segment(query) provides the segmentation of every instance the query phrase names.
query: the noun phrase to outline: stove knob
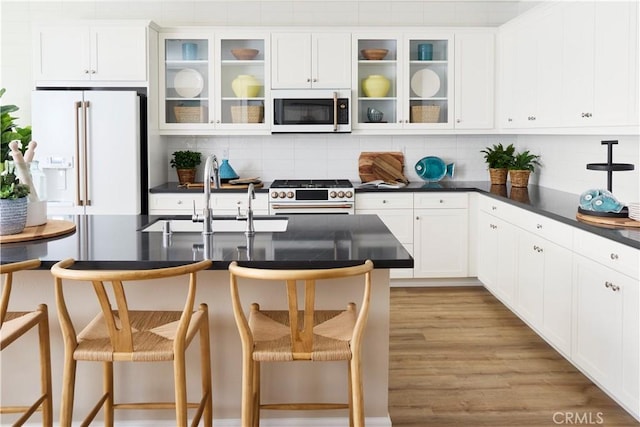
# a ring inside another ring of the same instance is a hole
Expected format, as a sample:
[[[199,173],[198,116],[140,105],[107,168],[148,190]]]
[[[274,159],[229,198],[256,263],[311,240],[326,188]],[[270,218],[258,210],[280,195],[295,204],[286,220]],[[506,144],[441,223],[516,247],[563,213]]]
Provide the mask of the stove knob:
[[[294,193],[291,191],[290,190],[287,194],[287,198],[291,198],[290,199],[294,197]]]
[[[278,198],[278,193],[275,191],[274,190],[271,194],[271,197],[274,199]]]
[[[330,194],[330,198],[336,198],[337,194],[335,191],[331,191]]]
[[[343,191],[339,191],[338,193],[338,197],[341,198],[345,197],[344,196],[344,192]]]
[[[349,198],[353,197],[353,195],[352,191],[347,191],[345,194],[346,197]]]
[[[284,199],[286,197],[286,193],[283,191],[282,190],[279,194],[279,197]]]

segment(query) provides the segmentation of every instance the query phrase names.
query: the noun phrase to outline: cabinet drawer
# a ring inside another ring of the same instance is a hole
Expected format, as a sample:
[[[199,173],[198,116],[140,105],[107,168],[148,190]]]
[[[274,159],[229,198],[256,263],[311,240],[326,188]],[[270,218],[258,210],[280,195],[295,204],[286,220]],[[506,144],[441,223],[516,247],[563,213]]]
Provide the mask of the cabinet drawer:
[[[216,210],[230,210],[237,211],[238,207],[242,210],[247,209],[248,197],[245,193],[223,194],[217,193],[211,193],[211,206],[214,211],[214,215],[216,214]],[[254,211],[263,210],[268,210],[268,199],[266,193],[256,194],[256,198],[252,202],[252,207]]]
[[[481,196],[478,203],[479,209],[488,213],[493,216],[500,218],[508,222],[513,223],[519,211],[523,210],[516,207],[489,197]]]
[[[355,210],[368,209],[413,209],[413,193],[384,193],[370,194],[356,194]]]
[[[191,213],[193,210],[194,202],[195,200],[195,208],[199,210],[203,208],[203,197],[196,195],[188,195],[150,195],[150,214],[175,213]]]
[[[587,232],[582,230],[574,230],[574,250],[587,257],[604,265],[636,279],[640,278],[640,251],[636,249]]]
[[[400,242],[404,244],[413,244],[413,211],[406,209],[393,210],[389,209],[384,209],[383,211],[377,210],[357,210],[356,214],[367,214],[378,215],[383,222]]]
[[[546,239],[566,248],[572,248],[573,240],[573,228],[567,225],[546,217],[521,209],[514,224],[523,229]]]
[[[444,209],[461,208],[463,209],[468,207],[468,193],[433,193],[429,194],[421,193],[414,193],[414,207],[417,209],[423,208],[436,209]]]

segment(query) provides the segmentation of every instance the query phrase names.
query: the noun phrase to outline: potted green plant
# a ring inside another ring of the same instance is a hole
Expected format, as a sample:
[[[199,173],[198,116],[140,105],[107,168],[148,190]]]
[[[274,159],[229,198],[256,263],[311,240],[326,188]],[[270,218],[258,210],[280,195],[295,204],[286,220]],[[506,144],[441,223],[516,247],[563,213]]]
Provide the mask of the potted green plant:
[[[30,188],[27,185],[20,183],[14,172],[7,169],[0,173],[0,235],[7,235],[21,233],[25,228],[27,217],[27,196],[30,192]]]
[[[509,166],[509,179],[510,177],[512,187],[527,187],[530,174],[535,171],[535,167],[540,165],[538,158],[541,156],[530,153],[527,149],[525,151],[515,154]]]
[[[484,157],[489,169],[491,184],[494,185],[502,185],[506,184],[507,178],[507,172],[512,160],[513,155],[515,151],[515,147],[511,143],[506,147],[503,146],[501,142],[490,147],[485,147],[480,153],[484,153]]]
[[[1,125],[0,144],[0,171],[3,171],[6,167],[6,162],[12,160],[9,154],[10,150],[9,145],[12,141],[20,141],[20,149],[24,154],[31,139],[31,127],[29,126],[22,128],[18,126],[15,121],[18,117],[14,117],[10,114],[20,109],[14,105],[0,105],[0,121]],[[0,99],[6,91],[6,88],[0,88]]]
[[[188,150],[174,152],[171,160],[170,161],[170,165],[177,170],[179,184],[184,185],[195,182],[196,170],[197,166],[201,164],[201,153]]]

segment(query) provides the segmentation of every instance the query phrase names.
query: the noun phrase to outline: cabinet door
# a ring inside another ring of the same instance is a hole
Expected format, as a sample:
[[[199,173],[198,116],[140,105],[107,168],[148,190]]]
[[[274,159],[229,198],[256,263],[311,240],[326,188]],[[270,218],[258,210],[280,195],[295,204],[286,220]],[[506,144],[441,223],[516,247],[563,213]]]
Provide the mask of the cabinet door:
[[[544,253],[538,238],[529,233],[521,232],[518,239],[517,272],[517,300],[516,309],[520,316],[536,329],[540,330],[542,325],[543,313],[544,265]]]
[[[326,34],[314,34],[312,37],[312,71],[311,76],[313,88],[328,89],[347,88],[351,88],[351,37],[350,33],[328,33]]]
[[[516,71],[517,61],[516,54],[517,50],[516,29],[511,26],[500,29],[499,37],[500,43],[499,68],[500,72],[499,91],[499,126],[503,128],[515,128],[516,102],[515,88],[516,86]]]
[[[572,293],[572,252],[548,241],[542,239],[540,244],[544,259],[543,304],[543,315],[542,332],[545,338],[550,342],[566,356],[571,355],[571,331]]]
[[[159,121],[161,129],[186,130],[207,130],[214,128],[213,119],[214,114],[212,98],[213,86],[212,60],[213,56],[213,35],[208,33],[163,33],[160,38],[160,83]]]
[[[572,359],[601,385],[615,395],[621,396],[623,375],[636,374],[631,381],[638,382],[638,329],[637,316],[635,325],[625,325],[626,317],[625,309],[638,310],[638,284],[625,276],[583,257],[576,257],[575,270],[575,298],[573,348]],[[624,333],[626,328],[635,329],[636,335],[632,337]],[[637,408],[637,384],[635,388]],[[624,339],[632,339],[627,344]],[[623,356],[623,349],[628,352]],[[623,359],[628,364],[623,366]]]
[[[272,35],[271,49],[272,55],[271,87],[275,89],[292,88],[311,88],[312,66],[311,34],[289,33],[276,33]]]
[[[494,89],[495,37],[493,33],[475,33],[463,33],[455,35],[455,127],[459,129],[489,129],[494,127]]]
[[[511,307],[515,304],[516,272],[516,236],[516,228],[512,225],[481,210],[479,214],[478,263],[478,278],[488,289],[504,303]]]
[[[414,254],[415,258],[414,277],[418,278],[439,277],[466,277],[468,268],[468,215],[466,209],[420,209],[414,211],[415,218],[414,227]]]
[[[539,61],[538,54],[538,36],[537,28],[533,22],[528,22],[516,30],[515,74],[514,97],[515,95],[513,126],[523,128],[534,127],[538,112],[537,108],[538,88],[537,69]]]
[[[110,81],[147,81],[147,29],[143,26],[111,25],[113,26],[97,26],[91,27],[91,80]]]
[[[34,42],[36,46],[34,50],[34,80],[46,80],[50,81],[61,80],[89,80],[91,75],[90,52],[90,36],[89,27],[83,26],[68,25],[63,27],[53,26],[40,27],[35,30]]]

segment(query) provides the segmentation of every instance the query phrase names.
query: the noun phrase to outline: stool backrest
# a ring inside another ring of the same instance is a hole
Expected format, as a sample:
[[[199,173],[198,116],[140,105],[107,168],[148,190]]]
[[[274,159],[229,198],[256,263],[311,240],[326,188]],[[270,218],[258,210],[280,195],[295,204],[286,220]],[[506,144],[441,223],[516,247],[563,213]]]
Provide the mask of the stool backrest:
[[[0,303],[0,328],[4,322],[8,309],[13,280],[13,273],[23,270],[31,269],[39,267],[41,263],[39,259],[33,259],[17,262],[4,264],[0,265],[0,274],[2,277],[2,293]]]
[[[71,269],[74,263],[74,259],[67,259],[57,263],[51,268],[51,272],[55,279],[55,286],[56,302],[65,344],[73,347],[77,346],[77,335],[64,297],[63,280],[91,283],[97,297],[104,320],[107,326],[113,352],[133,352],[132,328],[130,320],[130,313],[125,290],[124,282],[129,282],[168,278],[189,275],[189,284],[186,299],[176,334],[176,345],[185,345],[179,341],[184,339],[193,313],[196,290],[196,273],[211,266],[211,260],[205,260],[185,265],[174,267],[144,270],[87,270]]]

